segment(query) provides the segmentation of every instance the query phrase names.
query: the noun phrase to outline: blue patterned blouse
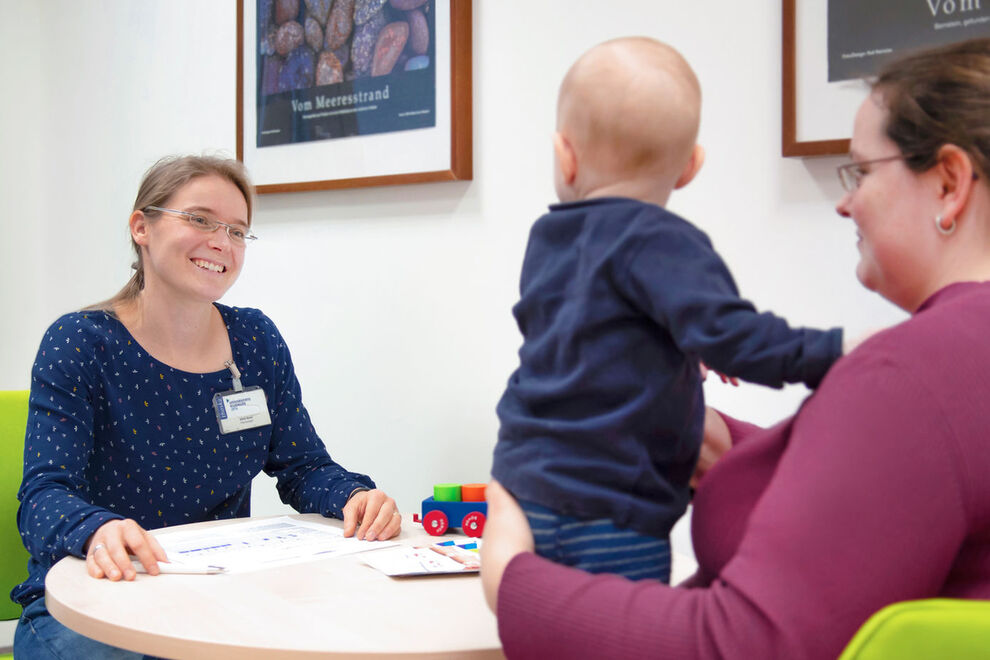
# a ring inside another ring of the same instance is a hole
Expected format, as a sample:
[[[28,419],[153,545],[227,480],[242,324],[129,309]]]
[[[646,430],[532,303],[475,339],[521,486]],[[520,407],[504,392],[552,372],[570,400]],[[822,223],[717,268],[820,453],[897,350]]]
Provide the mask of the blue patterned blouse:
[[[45,333],[33,369],[18,523],[24,543],[31,555],[28,580],[13,589],[11,597],[24,606],[43,595],[45,574],[54,563],[68,555],[83,557],[82,547],[99,526],[112,519],[130,518],[149,529],[192,522],[249,516],[251,480],[262,470],[276,479],[281,500],[299,511],[341,517],[344,504],[356,488],[375,486],[369,476],[348,472],[330,458],[305,409],[287,346],[272,321],[259,310],[216,305],[227,326],[234,361],[241,373],[244,387],[261,386],[267,398],[272,424],[244,431],[221,435],[212,402],[215,393],[232,390],[232,375],[227,369],[201,374],[173,369],[146,353],[117,319],[103,312],[78,312],[61,316]]]

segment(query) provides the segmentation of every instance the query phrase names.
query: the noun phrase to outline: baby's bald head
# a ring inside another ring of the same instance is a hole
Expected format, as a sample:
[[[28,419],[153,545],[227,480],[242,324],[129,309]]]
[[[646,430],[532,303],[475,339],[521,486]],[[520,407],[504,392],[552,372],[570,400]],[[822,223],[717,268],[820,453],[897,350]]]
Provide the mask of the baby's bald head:
[[[696,76],[684,58],[674,49],[653,39],[642,37],[628,37],[609,41],[594,47],[579,58],[565,76],[558,97],[557,130],[571,144],[582,166],[586,185],[610,184],[618,180],[647,176],[669,179],[671,188],[692,156],[700,122],[701,91]]]

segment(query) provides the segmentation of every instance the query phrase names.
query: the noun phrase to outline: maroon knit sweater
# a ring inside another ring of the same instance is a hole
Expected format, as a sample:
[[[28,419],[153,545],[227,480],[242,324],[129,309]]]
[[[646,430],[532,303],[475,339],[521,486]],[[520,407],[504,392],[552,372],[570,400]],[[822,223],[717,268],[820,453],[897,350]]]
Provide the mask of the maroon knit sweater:
[[[958,283],[940,290],[909,320],[870,339],[835,365],[794,417],[765,430],[727,418],[735,445],[700,483],[694,503],[693,536],[699,572],[683,587],[583,573],[524,553],[513,559],[506,569],[498,597],[499,632],[508,658],[835,658],[868,616],[895,601],[933,596],[990,599],[990,283]]]

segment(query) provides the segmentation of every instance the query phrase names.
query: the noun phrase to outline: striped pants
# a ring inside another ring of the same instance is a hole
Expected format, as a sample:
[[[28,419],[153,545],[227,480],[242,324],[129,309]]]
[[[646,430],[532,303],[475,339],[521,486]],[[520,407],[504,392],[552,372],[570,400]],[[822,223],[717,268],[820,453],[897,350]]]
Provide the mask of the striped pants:
[[[609,573],[621,575],[633,580],[656,579],[669,584],[671,564],[670,545],[669,540],[644,535],[629,529],[618,528],[608,519],[584,520],[556,513],[545,507],[530,502],[520,501],[533,533],[536,554],[557,563],[578,568],[590,573]]]

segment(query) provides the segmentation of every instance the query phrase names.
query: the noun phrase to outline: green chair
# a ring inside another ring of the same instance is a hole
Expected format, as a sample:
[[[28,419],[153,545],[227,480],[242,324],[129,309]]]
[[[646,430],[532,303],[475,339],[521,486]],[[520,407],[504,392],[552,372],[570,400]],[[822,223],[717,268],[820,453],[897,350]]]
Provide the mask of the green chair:
[[[899,660],[965,660],[990,658],[990,600],[924,599],[896,603],[886,607],[875,614],[863,625],[840,656],[839,660],[878,660],[895,658]]]
[[[21,607],[9,599],[9,591],[28,577],[27,562],[29,556],[22,543],[16,524],[16,513],[18,505],[16,494],[22,478],[23,462],[23,450],[28,411],[28,391],[0,391],[0,622],[20,618]],[[0,660],[11,658],[10,654],[0,654]]]

